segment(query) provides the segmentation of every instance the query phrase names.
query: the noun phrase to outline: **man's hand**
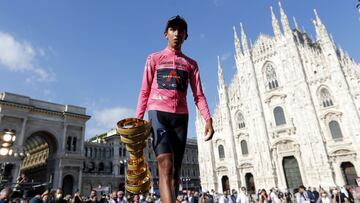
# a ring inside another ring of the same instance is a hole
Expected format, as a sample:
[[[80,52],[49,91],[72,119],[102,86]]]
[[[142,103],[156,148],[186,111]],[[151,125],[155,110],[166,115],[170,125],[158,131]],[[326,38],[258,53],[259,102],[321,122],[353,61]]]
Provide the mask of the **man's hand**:
[[[205,127],[205,135],[204,140],[207,141],[211,140],[213,136],[214,132],[213,126],[212,123],[212,118],[208,119],[210,120],[207,120]]]

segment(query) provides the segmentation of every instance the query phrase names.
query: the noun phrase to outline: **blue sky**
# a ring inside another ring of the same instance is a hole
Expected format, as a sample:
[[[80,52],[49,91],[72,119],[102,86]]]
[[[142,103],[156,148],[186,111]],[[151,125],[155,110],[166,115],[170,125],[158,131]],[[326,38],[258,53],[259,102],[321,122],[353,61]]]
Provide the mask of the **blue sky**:
[[[183,52],[198,61],[203,84],[211,111],[213,111],[218,101],[217,88],[217,55],[221,58],[226,82],[229,83],[235,72],[233,34],[233,25],[239,30],[239,23],[243,23],[247,35],[254,43],[260,33],[273,34],[271,24],[270,6],[274,7],[275,13],[279,19],[278,1],[268,0],[197,0],[119,1],[71,0],[55,1],[42,0],[34,1],[4,0],[0,2],[0,92],[7,91],[57,103],[84,106],[92,117],[87,124],[86,137],[105,131],[114,126],[117,120],[134,115],[145,61],[149,53],[163,49],[167,45],[163,34],[164,26],[168,18],[178,14],[185,18],[189,25],[189,38],[183,46]],[[299,27],[303,27],[314,38],[314,28],[311,22],[314,17],[313,9],[317,9],[319,15],[328,30],[333,36],[336,43],[349,53],[356,61],[360,61],[360,14],[356,9],[356,0],[337,1],[319,0],[298,1],[282,0],[282,4],[293,28],[292,16],[296,17]],[[194,117],[195,113],[191,92],[189,92],[188,100],[190,113],[189,136],[195,137]]]

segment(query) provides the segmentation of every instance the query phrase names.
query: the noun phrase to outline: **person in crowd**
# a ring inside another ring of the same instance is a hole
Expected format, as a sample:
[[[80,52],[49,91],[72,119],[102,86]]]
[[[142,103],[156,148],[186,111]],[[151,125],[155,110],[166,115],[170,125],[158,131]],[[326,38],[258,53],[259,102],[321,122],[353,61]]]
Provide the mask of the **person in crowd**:
[[[117,192],[117,203],[126,203],[126,198],[124,196],[124,192],[120,190],[120,191]]]
[[[286,189],[285,196],[288,203],[292,203],[292,200],[293,196],[290,191],[289,188],[287,191]]]
[[[259,196],[259,203],[268,203],[268,198],[269,198],[267,193],[265,189],[262,189]]]
[[[199,201],[199,192],[194,192],[194,194],[190,201],[190,203],[198,203]]]
[[[281,203],[287,203],[287,200],[283,192],[279,192],[278,195],[278,199],[279,199]]]
[[[154,200],[151,194],[148,194],[145,200],[146,200],[146,203],[153,203],[154,201]]]
[[[316,188],[314,187],[312,191],[312,192],[314,196],[315,202],[317,201],[320,195]]]
[[[238,195],[235,201],[232,202],[236,203],[234,202],[239,203],[249,203],[249,199],[247,195],[247,192],[245,187],[241,187]]]
[[[45,190],[42,194],[41,196],[43,203],[49,203],[50,201],[50,194],[49,190]]]
[[[55,201],[53,202],[58,203],[67,203],[65,199],[64,201],[63,191],[62,188],[57,188],[55,194]]]
[[[9,188],[5,188],[0,191],[0,203],[8,203],[10,202],[10,198],[12,194],[12,189],[8,187]]]
[[[95,190],[91,190],[89,198],[86,203],[98,203],[97,196],[97,192]]]
[[[79,190],[77,190],[74,194],[74,196],[72,200],[72,203],[82,203],[83,201],[81,197],[81,194]]]
[[[302,185],[300,186],[299,187],[299,192],[296,198],[297,198],[297,203],[314,203],[315,201],[315,199],[313,193],[310,193],[312,192],[306,190],[306,188]]]
[[[29,203],[43,203],[41,196],[42,195],[35,195],[34,197],[30,199]]]
[[[320,190],[319,197],[316,203],[331,203],[331,200],[329,194],[324,190]]]
[[[132,203],[139,203],[139,201],[140,199],[138,194],[136,194],[133,196]]]
[[[349,200],[344,193],[343,193],[336,188],[333,188],[331,198],[333,203],[349,203]]]

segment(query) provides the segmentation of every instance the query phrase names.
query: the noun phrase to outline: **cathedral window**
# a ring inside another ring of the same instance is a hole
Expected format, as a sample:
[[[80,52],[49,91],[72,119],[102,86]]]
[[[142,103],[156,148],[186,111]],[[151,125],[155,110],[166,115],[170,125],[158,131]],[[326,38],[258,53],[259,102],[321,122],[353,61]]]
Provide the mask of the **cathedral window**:
[[[341,139],[343,137],[339,123],[336,121],[333,120],[329,122],[329,126],[331,134],[333,139]]]
[[[265,75],[267,82],[266,81],[267,85],[267,86],[269,90],[277,88],[279,86],[275,70],[272,64],[271,63],[267,63],[265,69]]]
[[[219,157],[220,159],[224,159],[225,157],[224,149],[223,145],[219,145],[218,147]]]
[[[67,139],[67,148],[66,146],[67,151],[71,151],[71,145],[72,137],[68,136]]]
[[[245,123],[243,115],[241,112],[238,112],[236,116],[236,122],[239,129],[245,128]]]
[[[273,110],[276,126],[278,126],[283,124],[287,124],[286,123],[284,112],[282,108],[278,106],[279,107],[277,107]]]
[[[248,151],[247,142],[244,140],[242,140],[240,144],[241,146],[242,155],[248,155]]]
[[[100,162],[98,167],[98,171],[101,172],[105,171],[104,170],[104,163],[102,162]]]
[[[73,143],[72,144],[73,150],[74,151],[76,151],[77,139],[76,137],[73,137],[73,141],[72,139]]]
[[[326,107],[333,106],[333,103],[331,95],[329,92],[326,88],[322,88],[320,92],[320,96],[321,102],[323,107]]]

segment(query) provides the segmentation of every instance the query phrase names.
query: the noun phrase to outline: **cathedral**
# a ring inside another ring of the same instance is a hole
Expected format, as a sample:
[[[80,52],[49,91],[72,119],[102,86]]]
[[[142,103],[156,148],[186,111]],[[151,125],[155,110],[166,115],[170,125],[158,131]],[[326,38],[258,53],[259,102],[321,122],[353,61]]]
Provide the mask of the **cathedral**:
[[[225,84],[221,65],[218,61],[218,88],[219,102],[214,111],[213,118],[215,133],[213,139],[208,142],[202,141],[205,124],[198,111],[196,118],[196,129],[198,140],[200,178],[203,189],[220,192],[233,189],[239,190],[240,186],[245,186],[249,192],[253,193],[259,189],[276,187],[282,190],[296,188],[301,185],[327,188],[335,186],[355,185],[360,172],[360,65],[338,48],[315,10],[315,18],[313,22],[316,33],[316,40],[312,40],[307,33],[299,28],[294,17],[294,28],[290,27],[288,18],[280,4],[280,23],[271,8],[273,36],[260,34],[254,44],[249,44],[242,24],[239,37],[234,26],[235,61],[237,70],[230,84]]]

